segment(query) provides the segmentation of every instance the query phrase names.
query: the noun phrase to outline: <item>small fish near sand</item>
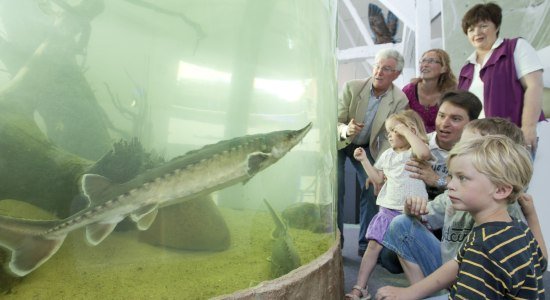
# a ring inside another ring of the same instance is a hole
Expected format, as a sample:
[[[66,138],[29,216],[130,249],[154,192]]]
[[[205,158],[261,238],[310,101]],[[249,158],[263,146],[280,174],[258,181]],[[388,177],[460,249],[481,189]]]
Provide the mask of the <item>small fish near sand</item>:
[[[273,243],[271,256],[269,259],[271,266],[271,278],[278,278],[301,266],[301,259],[293,244],[292,239],[288,232],[288,229],[285,223],[272,207],[266,199],[263,200],[268,208],[276,226],[272,233]]]
[[[128,217],[137,224],[138,230],[147,230],[157,215],[158,208],[192,199],[241,182],[245,183],[259,172],[277,162],[302,140],[312,127],[310,123],[300,130],[286,130],[240,137],[205,146],[198,150],[191,151],[156,168],[146,171],[125,183],[116,184],[104,177],[94,174],[85,174],[81,180],[81,191],[89,202],[86,208],[62,220],[28,220],[0,215],[0,246],[7,249],[11,254],[7,268],[14,276],[24,276],[36,269],[57,252],[69,232],[85,227],[87,241],[92,245],[97,245],[111,233],[119,222]]]
[[[317,233],[330,232],[332,229],[332,203],[321,204],[304,202],[295,203],[285,208],[281,214],[283,219],[290,228],[302,229]]]

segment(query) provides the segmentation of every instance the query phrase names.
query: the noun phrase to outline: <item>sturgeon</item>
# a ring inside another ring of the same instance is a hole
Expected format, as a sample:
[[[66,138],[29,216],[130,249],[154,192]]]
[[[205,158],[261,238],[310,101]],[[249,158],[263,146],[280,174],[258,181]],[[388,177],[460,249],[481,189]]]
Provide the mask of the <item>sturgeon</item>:
[[[272,233],[273,244],[271,257],[269,259],[271,266],[271,278],[277,278],[282,276],[301,266],[301,260],[299,255],[295,248],[290,235],[288,232],[288,228],[286,224],[279,215],[272,207],[265,198],[264,202],[268,208],[276,226]]]
[[[312,127],[311,123],[301,129],[277,131],[264,134],[249,135],[208,145],[198,150],[191,151],[158,167],[144,172],[126,183],[116,184],[104,177],[94,174],[84,174],[80,182],[82,193],[88,201],[88,207],[62,220],[30,220],[0,215],[0,246],[9,250],[11,254],[7,268],[14,276],[24,276],[36,269],[54,255],[61,246],[68,233],[85,226],[86,240],[92,245],[97,245],[111,233],[119,222],[128,217],[137,224],[139,230],[147,230],[155,219],[159,208],[191,199],[241,182],[245,183],[259,172],[275,163],[299,143]]]

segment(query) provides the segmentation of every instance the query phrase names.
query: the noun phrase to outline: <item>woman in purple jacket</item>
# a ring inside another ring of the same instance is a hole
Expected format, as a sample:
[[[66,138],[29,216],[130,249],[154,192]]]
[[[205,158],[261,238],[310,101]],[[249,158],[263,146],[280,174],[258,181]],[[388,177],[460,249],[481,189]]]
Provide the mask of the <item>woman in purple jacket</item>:
[[[526,144],[534,155],[537,144],[537,136],[536,127],[538,122],[545,119],[542,110],[543,81],[542,76],[543,66],[534,49],[528,42],[521,38],[503,39],[498,37],[502,18],[502,9],[495,3],[477,4],[466,12],[462,20],[462,29],[467,36],[475,51],[467,60],[460,73],[458,88],[470,91],[481,99],[484,106],[480,118],[487,117],[500,117],[508,119],[520,127],[525,137]]]

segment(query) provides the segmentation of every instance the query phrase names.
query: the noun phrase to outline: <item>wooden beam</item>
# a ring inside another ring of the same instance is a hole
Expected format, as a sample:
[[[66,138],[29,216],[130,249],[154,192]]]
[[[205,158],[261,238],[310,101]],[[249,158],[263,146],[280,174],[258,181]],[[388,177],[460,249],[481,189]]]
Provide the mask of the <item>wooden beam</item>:
[[[340,50],[337,51],[337,57],[339,62],[346,62],[363,60],[374,59],[375,55],[379,50],[391,48],[399,50],[401,49],[401,43],[387,43],[385,44],[380,44],[369,46],[361,46]]]
[[[344,35],[348,40],[350,44],[354,48],[357,44],[350,31],[348,25],[344,22],[340,16],[339,14],[338,16],[338,20],[340,28],[341,29],[343,30],[344,34]]]
[[[363,39],[364,39],[365,43],[367,46],[372,45],[374,45],[374,42],[371,36],[364,23],[360,17],[355,7],[352,3],[351,0],[343,0],[344,5],[345,5],[353,19],[359,30]]]
[[[416,18],[416,23],[413,29],[415,32],[415,60],[414,65],[416,66],[416,70],[419,70],[419,61],[423,53],[431,48],[431,27],[430,4],[430,0],[416,0],[415,14]]]
[[[402,0],[379,0],[383,5],[400,19],[404,24],[406,26],[414,29],[416,23],[415,14],[411,13],[415,10],[415,1],[409,0],[404,1]]]

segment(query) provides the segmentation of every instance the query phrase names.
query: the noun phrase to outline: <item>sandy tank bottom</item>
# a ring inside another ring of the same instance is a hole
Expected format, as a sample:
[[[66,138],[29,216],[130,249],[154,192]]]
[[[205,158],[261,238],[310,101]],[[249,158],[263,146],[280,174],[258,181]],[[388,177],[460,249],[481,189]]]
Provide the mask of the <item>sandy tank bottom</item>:
[[[231,244],[228,250],[220,252],[185,251],[162,248],[139,242],[136,231],[114,232],[100,244],[94,247],[88,245],[85,241],[83,229],[70,234],[61,248],[50,260],[29,275],[8,294],[0,295],[4,299],[206,299],[219,295],[230,294],[236,291],[252,287],[269,278],[270,266],[268,259],[271,253],[271,233],[275,225],[267,211],[242,211],[219,208],[231,232]],[[334,233],[313,233],[307,230],[289,229],[303,265],[308,263],[327,251],[334,242]]]

